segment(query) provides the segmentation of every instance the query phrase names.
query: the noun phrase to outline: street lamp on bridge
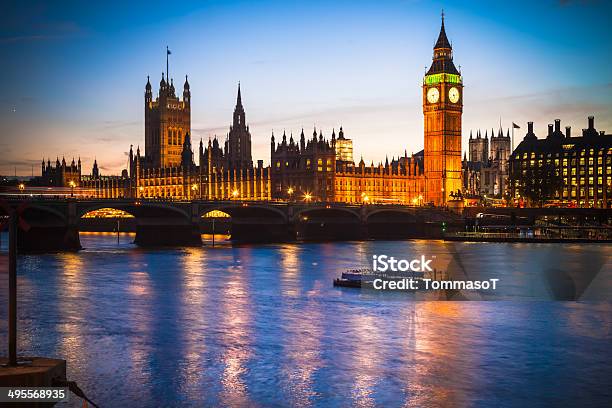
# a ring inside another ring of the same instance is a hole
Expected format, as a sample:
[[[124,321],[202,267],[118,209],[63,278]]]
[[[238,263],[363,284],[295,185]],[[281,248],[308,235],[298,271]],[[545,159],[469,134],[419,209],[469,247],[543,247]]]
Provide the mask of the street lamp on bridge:
[[[363,204],[368,204],[370,199],[368,195],[364,192],[361,193],[361,199],[362,197]]]
[[[76,187],[76,183],[72,180],[70,180],[69,185],[71,188],[71,197],[74,197],[74,188]]]

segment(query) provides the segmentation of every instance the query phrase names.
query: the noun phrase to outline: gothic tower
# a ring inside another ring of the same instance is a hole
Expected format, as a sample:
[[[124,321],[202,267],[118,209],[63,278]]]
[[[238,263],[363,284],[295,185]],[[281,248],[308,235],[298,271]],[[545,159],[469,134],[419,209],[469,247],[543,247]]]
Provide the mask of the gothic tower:
[[[190,104],[191,100],[190,87],[186,76],[185,80],[182,100],[177,97],[173,81],[165,77],[163,72],[158,96],[154,101],[151,84],[148,78],[145,88],[145,153],[144,166],[155,168],[177,166],[181,165],[181,157],[185,136],[191,132],[191,126]]]
[[[445,205],[451,193],[461,190],[461,124],[463,100],[463,88],[461,75],[453,63],[452,47],[445,33],[444,14],[442,14],[442,23],[438,39],[434,47],[433,61],[424,78],[423,87],[424,137],[424,172],[426,179],[426,202],[432,202],[436,205]]]
[[[242,103],[241,96],[240,84],[238,84],[238,89],[237,100],[233,116],[233,122],[228,137],[225,148],[229,168],[247,168],[252,166],[251,143],[251,136],[249,128],[246,124],[245,113]]]

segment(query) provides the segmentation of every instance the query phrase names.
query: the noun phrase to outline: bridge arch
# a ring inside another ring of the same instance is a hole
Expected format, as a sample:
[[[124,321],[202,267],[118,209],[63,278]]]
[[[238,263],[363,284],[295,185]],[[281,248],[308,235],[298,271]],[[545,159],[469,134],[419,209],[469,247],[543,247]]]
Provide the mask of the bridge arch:
[[[330,205],[302,206],[293,216],[296,239],[301,240],[348,240],[359,239],[364,236],[364,231],[360,212],[353,209]]]
[[[334,215],[338,216],[342,218],[348,218],[345,216],[349,216],[349,219],[354,218],[354,221],[361,222],[361,215],[357,209],[357,211],[349,208],[336,207],[332,206],[314,206],[312,207],[305,207],[300,209],[293,214],[293,220],[298,221],[302,220],[304,216],[308,216],[308,214],[315,216],[333,217]]]
[[[287,222],[287,215],[281,210],[272,206],[267,206],[258,204],[244,203],[228,203],[224,204],[213,205],[200,208],[199,215],[201,217],[212,211],[220,211],[229,215],[233,219],[262,217],[260,218],[276,218],[283,222]]]
[[[124,216],[127,215],[130,217],[134,217],[135,219],[135,215],[130,212],[123,209],[114,208],[111,206],[102,206],[102,207],[94,209],[88,211],[83,213],[79,218],[89,218],[88,216],[93,214],[96,213],[100,213],[104,211],[102,210],[108,210],[117,211],[122,213],[124,214],[116,214],[118,219],[119,218],[128,218]],[[110,218],[114,218],[112,217],[107,217]]]
[[[25,252],[39,252],[69,250],[77,250],[81,248],[78,233],[75,228],[70,226],[68,220],[68,211],[60,206],[30,203],[26,202],[22,212],[21,217],[28,227],[20,230],[17,236],[17,245],[20,251]]]
[[[48,214],[52,215],[52,219],[63,224],[67,221],[67,214],[52,206],[47,206],[32,204],[28,204],[24,209],[22,215],[23,219],[27,221],[30,219],[36,219],[41,220],[45,219],[44,215]]]
[[[230,218],[231,220],[231,215],[223,211],[214,209],[216,210],[211,210],[207,212],[200,216],[202,218]]]
[[[237,242],[272,242],[285,241],[288,237],[287,215],[283,210],[271,205],[260,204],[248,202],[219,202],[204,206],[198,209],[200,217],[213,211],[220,211],[230,216],[225,224],[232,241]]]
[[[419,222],[418,216],[416,211],[412,209],[388,208],[383,208],[381,209],[377,209],[370,212],[365,217],[367,222],[383,221],[385,217],[390,217],[395,220],[401,220],[404,222]]]
[[[98,210],[106,208],[124,211],[138,219],[143,217],[159,215],[163,215],[167,216],[171,214],[187,220],[191,219],[188,213],[181,209],[168,204],[143,202],[137,203],[122,203],[110,201],[109,202],[105,202],[87,205],[79,207],[77,214],[78,214],[78,218],[82,218],[85,214]]]

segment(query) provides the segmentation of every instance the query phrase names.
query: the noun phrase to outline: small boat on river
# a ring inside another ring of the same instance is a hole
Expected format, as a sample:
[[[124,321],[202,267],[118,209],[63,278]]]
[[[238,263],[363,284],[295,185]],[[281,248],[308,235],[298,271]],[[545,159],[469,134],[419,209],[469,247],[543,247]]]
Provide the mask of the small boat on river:
[[[374,288],[374,281],[378,279],[385,281],[400,281],[408,279],[419,280],[424,277],[424,273],[412,271],[383,273],[379,272],[373,272],[372,270],[365,268],[367,269],[354,269],[343,272],[340,278],[334,278],[333,285],[337,287],[362,288]]]

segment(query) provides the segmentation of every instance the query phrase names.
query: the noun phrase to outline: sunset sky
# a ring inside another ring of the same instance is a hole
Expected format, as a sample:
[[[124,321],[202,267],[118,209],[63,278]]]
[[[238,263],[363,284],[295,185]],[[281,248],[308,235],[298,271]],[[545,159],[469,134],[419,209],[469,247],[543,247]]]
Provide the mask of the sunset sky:
[[[96,157],[103,174],[115,174],[125,167],[130,144],[144,146],[144,87],[149,74],[156,95],[165,65],[165,46],[171,47],[170,72],[180,90],[187,73],[192,90],[192,138],[195,144],[216,134],[224,139],[232,117],[238,80],[253,139],[253,159],[269,160],[270,132],[299,134],[302,126],[309,135],[315,125],[328,137],[342,125],[347,136],[354,140],[355,160],[382,161],[389,156],[420,151],[423,147],[421,81],[440,28],[440,11],[444,7],[447,34],[453,45],[455,65],[461,65],[465,86],[463,125],[464,151],[471,129],[499,129],[500,117],[504,130],[514,121],[522,127],[515,134],[517,143],[523,138],[527,121],[534,121],[537,136],[544,138],[547,124],[558,118],[577,135],[586,125],[588,115],[596,115],[596,128],[612,133],[612,49],[609,25],[612,9],[609,2],[583,1],[470,2],[460,1],[222,1],[198,2],[94,2],[14,3],[5,7],[0,33],[0,150],[0,174],[21,175],[39,174],[41,158],[81,157],[87,175]]]

